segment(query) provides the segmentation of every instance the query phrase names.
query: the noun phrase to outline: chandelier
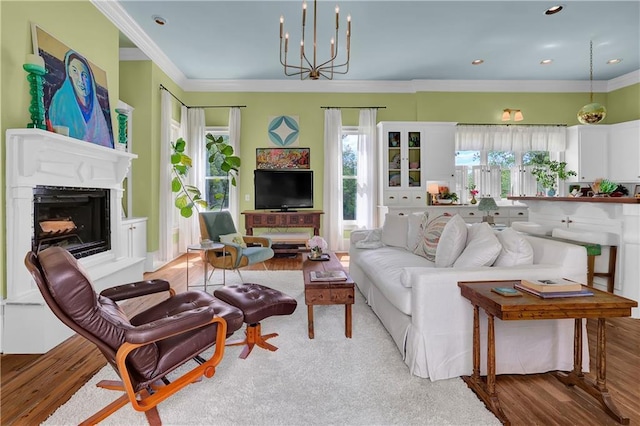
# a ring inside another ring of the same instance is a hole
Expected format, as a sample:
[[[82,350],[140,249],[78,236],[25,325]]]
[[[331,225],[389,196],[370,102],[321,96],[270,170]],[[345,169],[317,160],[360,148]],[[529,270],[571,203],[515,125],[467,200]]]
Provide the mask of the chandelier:
[[[330,46],[330,58],[324,62],[318,64],[317,59],[317,0],[313,1],[313,56],[311,61],[306,52],[305,39],[306,21],[307,3],[303,0],[302,9],[302,35],[300,45],[300,65],[293,65],[287,62],[287,58],[289,43],[289,33],[284,33],[284,17],[280,16],[280,61],[284,68],[285,75],[290,76],[295,76],[299,75],[301,80],[309,79],[316,80],[322,77],[331,80],[335,74],[346,74],[349,68],[350,50],[351,20],[350,14],[347,18],[346,43],[346,61],[338,65],[335,64],[338,54],[339,14],[339,6],[335,7],[335,37],[331,39]]]
[[[602,105],[596,102],[593,102],[593,44],[590,40],[590,103],[582,107],[577,114],[578,121],[583,124],[597,124],[605,118],[606,114],[606,108]]]

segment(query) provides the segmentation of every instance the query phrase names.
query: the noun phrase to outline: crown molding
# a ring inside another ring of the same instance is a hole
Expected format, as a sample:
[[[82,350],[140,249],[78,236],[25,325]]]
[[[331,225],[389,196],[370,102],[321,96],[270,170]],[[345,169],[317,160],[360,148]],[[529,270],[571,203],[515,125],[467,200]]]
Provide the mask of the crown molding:
[[[414,89],[411,81],[369,81],[347,80],[224,80],[187,80],[182,87],[184,91],[217,92],[293,92],[324,93],[328,92],[337,93],[415,93]]]
[[[640,70],[637,70],[621,76],[608,81],[607,92],[611,92],[631,85],[640,83]]]
[[[124,34],[132,41],[147,58],[151,60],[177,84],[181,87],[187,79],[183,73],[149,37],[142,29],[121,6],[118,1],[90,0],[93,5],[102,13]],[[120,49],[120,55],[122,55],[122,49]],[[140,60],[138,59],[128,59],[131,60]]]

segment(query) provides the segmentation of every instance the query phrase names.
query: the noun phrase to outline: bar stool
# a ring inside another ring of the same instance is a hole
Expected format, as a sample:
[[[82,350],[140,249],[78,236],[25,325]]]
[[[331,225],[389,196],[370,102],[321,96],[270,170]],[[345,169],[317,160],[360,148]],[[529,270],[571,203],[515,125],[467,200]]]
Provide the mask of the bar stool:
[[[588,269],[588,274],[587,285],[593,287],[593,280],[594,276],[605,277],[607,280],[607,291],[613,294],[614,290],[616,261],[617,257],[617,248],[619,241],[619,237],[614,234],[606,232],[599,232],[580,230],[573,230],[562,228],[554,228],[552,232],[552,237],[556,239],[562,239],[568,242],[584,245],[587,251]],[[595,256],[601,255],[601,246],[609,247],[609,251],[608,268],[607,272],[595,272]]]

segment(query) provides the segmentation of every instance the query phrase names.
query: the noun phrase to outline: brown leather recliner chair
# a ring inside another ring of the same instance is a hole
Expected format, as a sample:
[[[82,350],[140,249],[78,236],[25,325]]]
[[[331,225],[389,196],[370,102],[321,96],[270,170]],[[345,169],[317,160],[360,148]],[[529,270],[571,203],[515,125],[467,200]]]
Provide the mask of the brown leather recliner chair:
[[[37,254],[29,252],[25,259],[25,264],[34,278],[47,304],[62,322],[97,346],[120,377],[123,382],[103,381],[96,385],[107,389],[125,391],[124,395],[83,422],[94,425],[130,402],[135,410],[144,411],[150,424],[160,424],[156,405],[181,389],[205,376],[209,378],[214,375],[216,367],[223,357],[226,338],[243,325],[243,311],[200,291],[192,291],[176,294],[165,280],[142,281],[110,288],[97,295],[82,267],[72,255],[61,247],[51,247]],[[168,291],[168,298],[129,319],[115,301]],[[194,368],[170,382],[166,376],[180,366],[192,359],[198,363]],[[207,361],[199,354],[215,344],[215,351]]]

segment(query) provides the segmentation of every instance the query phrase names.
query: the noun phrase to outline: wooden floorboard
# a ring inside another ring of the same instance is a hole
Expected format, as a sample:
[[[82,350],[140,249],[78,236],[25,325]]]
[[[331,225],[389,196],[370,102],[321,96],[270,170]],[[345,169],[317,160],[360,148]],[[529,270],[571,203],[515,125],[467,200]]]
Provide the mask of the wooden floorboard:
[[[1,367],[0,386],[0,425],[31,425],[40,423],[65,402],[92,376],[106,364],[100,352],[84,339],[75,335],[44,355],[1,355],[0,360]],[[497,388],[503,410],[514,425],[614,425],[618,424],[600,409],[599,403],[580,389],[564,386],[552,373],[527,375],[499,375],[497,381]],[[625,318],[607,319],[607,386],[622,413],[630,418],[632,425],[640,426],[640,320]],[[186,290],[186,259],[184,256],[153,273],[145,274],[145,279],[166,278],[178,292]],[[267,270],[301,270],[302,254],[294,258],[275,258],[266,262]],[[595,339],[596,321],[588,320],[587,325],[591,357],[591,370],[595,372]],[[128,314],[133,314],[156,302],[152,298],[141,299],[122,305]],[[203,274],[198,255],[191,253],[189,275]],[[253,265],[243,269],[264,270],[264,265]],[[345,254],[340,256],[344,265],[348,266],[349,256]],[[112,392],[114,399],[119,395]]]

